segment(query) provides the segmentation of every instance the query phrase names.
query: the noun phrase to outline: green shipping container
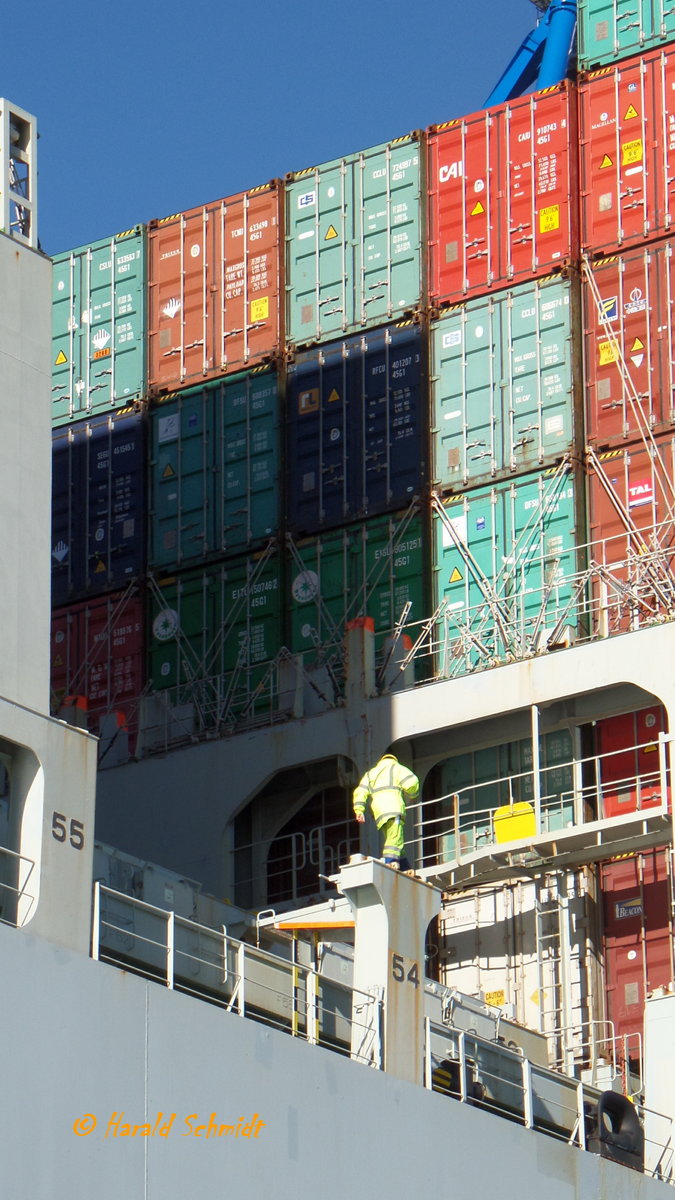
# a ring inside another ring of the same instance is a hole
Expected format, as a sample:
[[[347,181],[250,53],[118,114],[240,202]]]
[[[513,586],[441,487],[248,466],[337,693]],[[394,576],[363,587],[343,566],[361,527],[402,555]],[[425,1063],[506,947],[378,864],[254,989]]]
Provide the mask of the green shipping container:
[[[658,47],[667,42],[675,40],[675,9],[669,0],[578,0],[578,63],[580,70],[611,64],[617,61]]]
[[[151,687],[158,691],[172,688],[171,704],[193,703],[205,728],[219,724],[230,716],[263,709],[270,704],[265,683],[269,666],[281,647],[281,612],[280,555],[271,545],[265,552],[170,578],[154,591],[151,601],[149,641]]]
[[[150,518],[150,567],[170,570],[198,562],[210,556],[242,553],[266,542],[279,525],[279,405],[276,373],[268,371],[247,373],[214,383],[172,394],[151,409]]]
[[[145,393],[145,285],[146,257],[144,228],[138,227],[108,239],[56,256],[53,261],[52,356],[52,421],[59,425],[109,411],[143,397]]]
[[[433,518],[435,530],[435,605],[445,605],[438,626],[439,675],[456,676],[479,666],[485,667],[542,650],[554,634],[555,645],[571,640],[578,621],[575,597],[576,545],[584,541],[575,532],[575,487],[571,474],[563,467],[478,489],[436,505]]]
[[[287,176],[286,190],[287,341],[300,345],[328,340],[397,319],[420,304],[422,222],[420,144],[412,134],[387,144]]]
[[[309,652],[320,660],[343,647],[345,623],[361,616],[369,616],[375,623],[376,651],[381,650],[408,601],[412,604],[407,624],[421,621],[429,612],[425,600],[425,546],[421,517],[407,514],[378,518],[317,537],[289,544],[288,587],[288,610],[290,614],[290,647],[294,653]]]
[[[531,471],[556,461],[573,448],[574,435],[570,313],[571,283],[555,279],[517,287],[452,309],[431,327],[434,475],[437,487],[456,490]]]
[[[508,803],[525,801],[534,803],[533,777],[525,773],[532,771],[532,739],[522,739],[456,756],[440,765],[442,803],[441,821],[438,827],[442,831],[439,851],[445,861],[453,859],[457,851],[456,832],[452,828],[454,817],[454,794],[459,795],[460,850],[463,855],[478,850],[494,841],[493,816],[495,809]],[[540,788],[543,828],[550,831],[567,827],[574,819],[572,760],[574,756],[572,734],[567,730],[548,732],[540,738]]]

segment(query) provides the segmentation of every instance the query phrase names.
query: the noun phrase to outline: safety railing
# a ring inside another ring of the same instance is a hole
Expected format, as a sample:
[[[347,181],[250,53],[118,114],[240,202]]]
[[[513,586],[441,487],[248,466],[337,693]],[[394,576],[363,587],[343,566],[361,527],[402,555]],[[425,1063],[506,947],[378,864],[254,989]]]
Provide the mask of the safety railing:
[[[328,880],[359,848],[359,833],[351,813],[342,819],[278,835],[269,846],[269,840],[238,844],[232,852],[233,874],[237,896],[247,900],[246,907],[254,907],[257,902],[288,905],[308,898],[334,894],[334,886]]]
[[[381,999],[320,975],[309,966],[288,960],[229,936],[225,928],[214,930],[96,882],[94,892],[92,958],[131,969],[168,987],[208,1000],[242,1017],[250,1018],[376,1067],[382,1068]]]
[[[16,927],[23,927],[32,917],[36,902],[36,896],[33,890],[38,884],[38,879],[35,861],[5,847],[0,847],[0,923]]]
[[[499,833],[495,817],[521,816],[525,820],[521,827],[514,822],[511,840],[516,841],[539,834],[554,833],[593,822],[606,821],[625,813],[646,813],[655,808],[670,807],[670,785],[666,748],[671,739],[671,735],[660,733],[653,741],[628,746],[602,754],[573,758],[565,762],[501,776],[410,805],[414,823],[414,841],[410,843],[419,863],[428,866],[455,861],[508,840],[508,824],[504,823]],[[633,755],[634,761],[649,751],[653,751],[654,769],[624,775],[626,759]]]

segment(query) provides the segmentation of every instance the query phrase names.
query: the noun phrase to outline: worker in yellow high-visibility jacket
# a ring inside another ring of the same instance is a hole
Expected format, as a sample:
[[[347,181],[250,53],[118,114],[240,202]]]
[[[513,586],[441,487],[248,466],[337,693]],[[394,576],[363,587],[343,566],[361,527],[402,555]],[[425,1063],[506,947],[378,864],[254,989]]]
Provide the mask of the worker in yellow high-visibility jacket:
[[[406,809],[406,799],[413,800],[419,793],[419,781],[412,771],[400,764],[394,754],[385,754],[374,767],[367,771],[354,791],[353,804],[357,822],[365,822],[365,809],[369,798],[373,815],[378,830],[382,829],[384,833],[383,859],[385,864],[398,870],[406,866],[408,860],[402,858],[404,846],[404,825]]]

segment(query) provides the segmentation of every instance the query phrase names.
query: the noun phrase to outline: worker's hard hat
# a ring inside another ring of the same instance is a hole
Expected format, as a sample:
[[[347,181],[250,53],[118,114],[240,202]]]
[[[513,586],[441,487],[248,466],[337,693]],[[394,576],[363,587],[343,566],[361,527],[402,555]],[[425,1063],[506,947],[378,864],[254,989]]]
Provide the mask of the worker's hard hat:
[[[387,753],[382,756],[383,759],[391,759],[397,762],[398,762],[397,756],[392,753]]]

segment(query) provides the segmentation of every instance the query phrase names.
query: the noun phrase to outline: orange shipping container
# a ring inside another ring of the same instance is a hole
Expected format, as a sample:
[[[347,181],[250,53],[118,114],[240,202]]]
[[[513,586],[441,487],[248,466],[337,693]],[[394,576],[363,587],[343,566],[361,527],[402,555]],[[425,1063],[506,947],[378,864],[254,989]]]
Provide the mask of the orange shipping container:
[[[281,347],[281,244],[279,187],[274,183],[154,222],[149,225],[148,308],[148,375],[150,392],[157,394],[246,369],[273,359]]]

